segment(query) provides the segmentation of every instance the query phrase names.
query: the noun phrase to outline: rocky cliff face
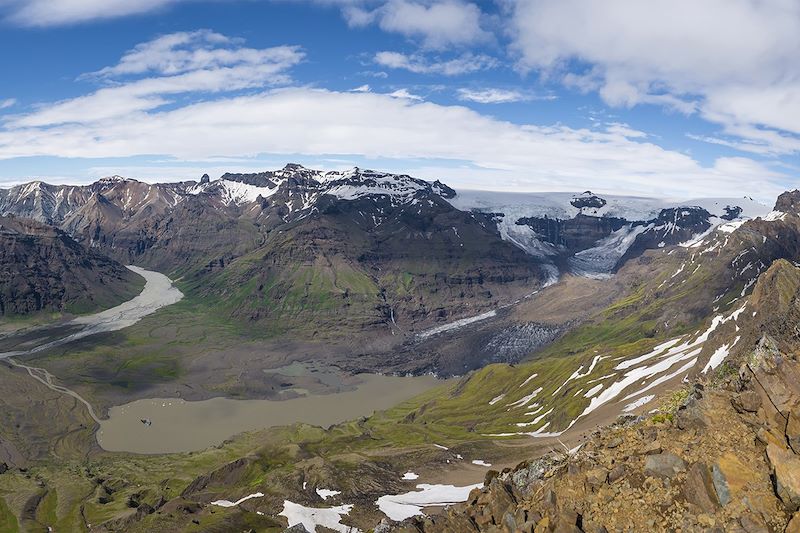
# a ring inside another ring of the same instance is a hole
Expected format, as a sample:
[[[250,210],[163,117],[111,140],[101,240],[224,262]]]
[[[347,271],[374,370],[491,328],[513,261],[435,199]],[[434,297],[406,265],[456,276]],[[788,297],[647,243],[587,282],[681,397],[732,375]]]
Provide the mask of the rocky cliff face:
[[[0,217],[0,316],[14,316],[42,312],[86,312],[115,305],[134,296],[142,284],[139,277],[118,263],[105,257],[94,250],[85,248],[61,231],[31,220],[12,217]]]

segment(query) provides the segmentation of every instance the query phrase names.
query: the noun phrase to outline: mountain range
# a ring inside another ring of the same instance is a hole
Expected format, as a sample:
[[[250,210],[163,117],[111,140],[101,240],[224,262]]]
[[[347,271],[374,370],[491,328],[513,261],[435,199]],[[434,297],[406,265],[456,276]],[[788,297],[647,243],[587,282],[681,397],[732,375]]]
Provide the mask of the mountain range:
[[[29,218],[59,228],[78,242],[124,264],[141,264],[170,274],[206,301],[215,300],[230,315],[258,327],[279,322],[281,330],[300,329],[311,318],[320,326],[311,335],[351,328],[407,333],[497,308],[556,280],[561,272],[604,278],[647,249],[685,242],[721,223],[765,214],[767,209],[748,198],[676,202],[584,194],[519,195],[469,191],[459,193],[438,181],[432,183],[406,176],[359,169],[323,172],[290,164],[279,170],[252,174],[226,174],[213,181],[207,175],[196,182],[150,184],[118,177],[105,178],[86,186],[53,186],[38,181],[0,191],[0,213]]]
[[[40,280],[38,304],[5,281],[2,304],[15,316],[57,309],[79,313],[86,299],[101,308],[141,287],[125,264],[136,264],[170,275],[189,301],[148,323],[147,335],[123,333],[43,357],[31,375],[56,376],[105,407],[110,389],[125,399],[150,398],[152,389],[132,387],[129,375],[148,374],[147,387],[213,396],[263,385],[263,362],[277,350],[281,361],[323,361],[347,373],[439,374],[458,378],[385,412],[323,429],[300,424],[240,435],[203,452],[143,457],[98,452],[85,415],[76,415],[73,403],[58,409],[71,426],[45,439],[10,393],[0,426],[0,451],[35,449],[37,486],[20,470],[0,477],[0,489],[14,495],[15,514],[24,524],[95,524],[107,531],[248,530],[282,531],[298,512],[309,523],[346,531],[349,526],[378,531],[595,531],[681,528],[685,530],[791,531],[800,524],[800,405],[797,320],[800,289],[800,191],[784,192],[770,209],[749,198],[676,201],[592,193],[511,193],[455,190],[440,182],[360,169],[325,172],[290,164],[281,170],[157,185],[113,176],[85,186],[56,186],[35,182],[0,191],[1,236],[8,243],[1,264],[18,279]],[[196,366],[189,355],[169,367],[166,353],[198,349],[181,330],[202,331],[203,341],[231,333],[208,324],[229,323],[238,343],[261,339],[255,359],[222,376],[216,362],[230,357],[223,349]],[[404,520],[398,509],[419,511],[442,502],[432,492],[451,489],[463,491],[443,503],[465,502],[447,512]],[[447,476],[472,474],[484,467],[485,482],[465,491]],[[284,369],[277,384],[297,390],[293,372]],[[10,388],[22,374],[2,364],[0,369]],[[55,453],[68,458],[65,466],[45,459]],[[142,359],[125,358],[140,346],[147,348]],[[197,317],[212,317],[190,330]],[[61,508],[51,512],[57,492]],[[166,345],[151,341],[166,334]]]

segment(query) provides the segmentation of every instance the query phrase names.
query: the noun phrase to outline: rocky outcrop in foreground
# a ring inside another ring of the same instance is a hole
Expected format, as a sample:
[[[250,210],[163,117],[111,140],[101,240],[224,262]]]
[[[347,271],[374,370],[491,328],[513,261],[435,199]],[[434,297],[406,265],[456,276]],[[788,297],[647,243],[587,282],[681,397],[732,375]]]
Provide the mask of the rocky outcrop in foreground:
[[[766,335],[737,372],[729,365],[729,375],[708,386],[697,384],[674,399],[679,407],[660,414],[622,420],[593,434],[578,451],[520,464],[514,470],[488,473],[484,488],[474,490],[466,503],[451,508],[443,515],[411,519],[389,530],[405,532],[542,532],[671,531],[800,532],[800,384],[797,358],[780,353]]]
[[[797,325],[800,311],[800,268],[780,259],[762,275],[747,304],[749,321],[745,321],[732,332],[746,348],[734,354],[713,374],[678,391],[658,409],[640,417],[627,416],[589,436],[577,450],[547,456],[501,472],[488,472],[483,488],[473,490],[467,502],[451,508],[439,515],[412,518],[398,525],[382,524],[378,530],[412,533],[500,532],[513,533],[639,531],[800,532],[800,330]]]

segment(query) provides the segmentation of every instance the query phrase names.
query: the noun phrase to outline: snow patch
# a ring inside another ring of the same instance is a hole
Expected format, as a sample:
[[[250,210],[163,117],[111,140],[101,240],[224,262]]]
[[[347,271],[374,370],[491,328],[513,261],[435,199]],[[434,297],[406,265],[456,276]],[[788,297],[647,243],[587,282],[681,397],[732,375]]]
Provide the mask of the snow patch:
[[[429,329],[417,334],[417,339],[425,339],[441,333],[461,328],[470,324],[491,318],[497,315],[496,309],[479,315],[458,320],[451,323]]]
[[[287,518],[289,527],[299,524],[302,524],[308,531],[315,532],[318,525],[342,533],[358,533],[358,529],[341,523],[341,517],[349,514],[353,507],[352,504],[338,506],[325,508],[316,508],[308,507],[285,500],[283,510],[278,514]]]
[[[234,502],[227,500],[220,500],[212,501],[211,504],[212,505],[228,508],[237,506],[245,501],[255,498],[259,498],[264,496],[264,494],[260,492],[257,492],[244,497]]]
[[[322,488],[318,488],[314,490],[316,491],[316,492],[323,500],[327,500],[330,496],[331,497],[341,494],[341,491],[331,490]]]
[[[626,405],[623,409],[624,412],[630,412],[648,403],[654,399],[656,395],[649,395],[640,398],[637,400]]]
[[[382,496],[376,500],[376,505],[390,520],[401,521],[416,515],[421,515],[423,507],[438,506],[445,506],[466,501],[471,491],[476,488],[483,487],[482,483],[460,487],[449,485],[442,485],[420,484],[416,487],[421,490],[395,495],[388,495]]]

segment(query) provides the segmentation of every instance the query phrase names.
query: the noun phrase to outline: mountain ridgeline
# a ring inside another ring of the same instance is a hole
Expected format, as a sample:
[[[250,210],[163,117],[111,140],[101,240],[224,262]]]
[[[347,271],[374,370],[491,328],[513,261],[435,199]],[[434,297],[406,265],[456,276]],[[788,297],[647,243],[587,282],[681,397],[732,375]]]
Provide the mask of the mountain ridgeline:
[[[247,174],[225,174],[214,181],[206,175],[199,181],[153,184],[117,177],[104,178],[88,186],[53,186],[38,181],[0,191],[0,213],[30,218],[62,230],[84,246],[125,264],[138,264],[173,275],[186,292],[236,320],[270,334],[292,331],[303,337],[347,335],[351,331],[373,330],[400,336],[496,309],[531,293],[557,278],[559,271],[591,276],[606,276],[646,249],[676,244],[740,214],[743,207],[726,201],[713,214],[700,206],[654,206],[643,199],[629,199],[628,209],[618,210],[621,200],[587,193],[567,197],[562,216],[552,217],[534,201],[519,217],[502,212],[503,205],[463,205],[462,196],[443,183],[360,169],[324,172],[290,164],[279,170]]]

